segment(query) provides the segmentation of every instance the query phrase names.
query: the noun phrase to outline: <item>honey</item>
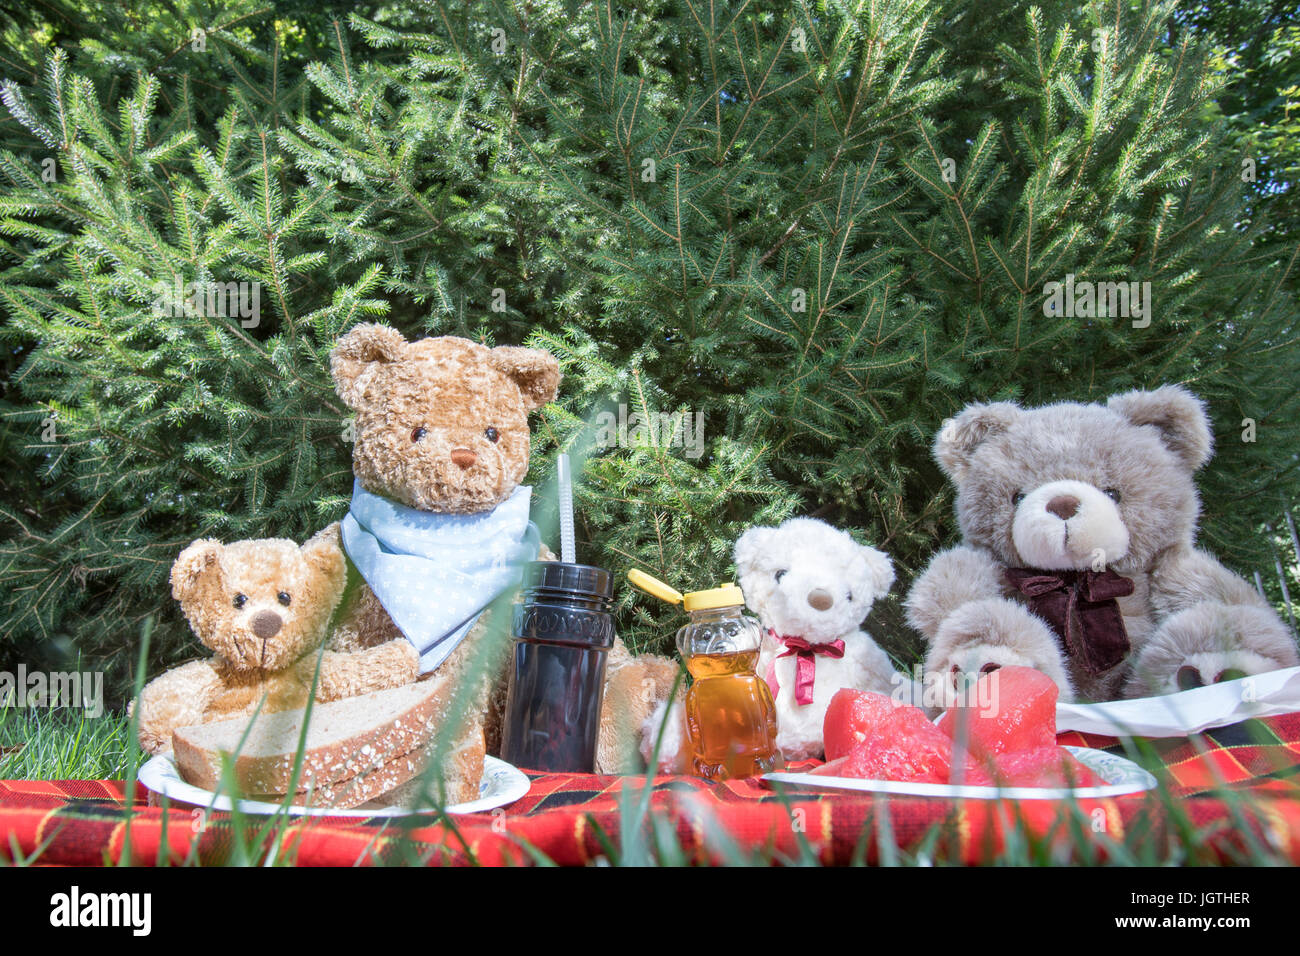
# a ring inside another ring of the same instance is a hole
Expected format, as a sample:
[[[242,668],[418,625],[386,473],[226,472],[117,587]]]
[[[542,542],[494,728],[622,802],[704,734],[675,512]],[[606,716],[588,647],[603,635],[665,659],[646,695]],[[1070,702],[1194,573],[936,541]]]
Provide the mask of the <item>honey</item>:
[[[689,623],[677,630],[676,646],[693,680],[685,699],[687,742],[693,773],[714,780],[752,776],[774,770],[778,763],[776,708],[768,685],[755,674],[763,633],[758,621],[744,612],[744,593],[733,584],[684,594],[638,569],[630,570],[628,578],[636,587],[672,604],[681,604],[689,615]]]
[[[754,674],[759,652],[755,649],[737,652],[698,654],[687,657],[686,665],[694,680],[686,696],[685,709],[693,773],[711,779],[745,777],[770,771],[776,766],[776,710],[768,686]]]

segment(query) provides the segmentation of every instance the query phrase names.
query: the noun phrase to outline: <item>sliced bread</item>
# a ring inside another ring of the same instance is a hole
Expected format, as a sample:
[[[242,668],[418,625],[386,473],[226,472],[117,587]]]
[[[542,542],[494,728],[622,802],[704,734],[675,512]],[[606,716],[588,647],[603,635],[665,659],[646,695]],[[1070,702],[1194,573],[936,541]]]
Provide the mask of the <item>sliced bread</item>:
[[[309,789],[294,794],[290,804],[299,807],[350,809],[385,796],[390,792],[419,778],[420,773],[427,765],[427,751],[420,751],[389,759],[384,765],[337,783],[320,783]],[[252,794],[247,798],[278,804],[284,803],[285,794]]]
[[[441,782],[445,790],[440,792],[438,780],[427,780],[419,773],[370,799],[372,805],[379,807],[402,807],[412,809],[425,809],[444,791],[447,805],[467,803],[479,798],[485,763],[485,737],[482,722],[475,722],[451,747],[443,760]],[[423,799],[427,796],[435,799]]]
[[[304,791],[366,775],[402,757],[422,751],[447,722],[452,690],[448,680],[435,679],[314,706],[306,736],[300,775],[293,790]],[[213,791],[221,781],[222,754],[230,755],[240,792],[248,794],[283,794],[290,790],[305,710],[301,709],[259,715],[250,728],[247,717],[176,729],[173,734],[173,747],[178,770],[187,783]]]
[[[432,805],[440,793],[445,792],[447,805],[461,804],[478,799],[484,766],[484,738],[481,724],[474,723],[444,756],[441,782],[445,789],[441,791],[439,781],[425,778],[424,771],[428,764],[431,748],[389,759],[384,765],[344,781],[331,784],[323,783],[294,795],[290,805],[340,809],[353,809],[365,805],[371,808],[401,807],[420,810]],[[262,794],[251,798],[278,804],[284,801],[284,794]],[[426,793],[435,799],[423,799]]]

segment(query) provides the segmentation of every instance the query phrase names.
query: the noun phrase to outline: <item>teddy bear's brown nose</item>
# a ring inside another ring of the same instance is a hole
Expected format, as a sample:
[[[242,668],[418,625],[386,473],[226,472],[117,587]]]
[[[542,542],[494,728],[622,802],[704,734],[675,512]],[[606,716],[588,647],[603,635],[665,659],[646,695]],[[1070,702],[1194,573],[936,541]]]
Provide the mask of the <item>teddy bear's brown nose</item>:
[[[1076,514],[1080,503],[1076,497],[1067,495],[1060,495],[1051,499],[1046,506],[1046,510],[1062,520],[1067,520]]]
[[[271,611],[260,611],[253,618],[251,624],[253,632],[259,639],[266,640],[278,633],[282,626],[282,621],[278,614]]]
[[[815,609],[819,611],[823,611],[827,610],[832,606],[834,602],[830,593],[823,589],[817,588],[808,593],[807,599],[808,603]]]
[[[477,461],[477,456],[474,452],[467,448],[456,448],[451,451],[450,455],[452,462],[464,470],[470,467]]]

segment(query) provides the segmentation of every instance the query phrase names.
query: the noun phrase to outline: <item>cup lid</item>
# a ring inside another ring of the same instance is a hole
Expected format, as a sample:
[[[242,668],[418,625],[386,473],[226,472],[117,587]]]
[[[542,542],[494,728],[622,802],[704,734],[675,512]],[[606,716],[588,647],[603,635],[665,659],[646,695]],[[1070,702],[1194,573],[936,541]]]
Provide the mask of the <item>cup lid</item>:
[[[608,599],[613,598],[613,574],[609,570],[595,566],[557,561],[537,561],[525,564],[521,583],[523,588],[540,588],[566,591]]]

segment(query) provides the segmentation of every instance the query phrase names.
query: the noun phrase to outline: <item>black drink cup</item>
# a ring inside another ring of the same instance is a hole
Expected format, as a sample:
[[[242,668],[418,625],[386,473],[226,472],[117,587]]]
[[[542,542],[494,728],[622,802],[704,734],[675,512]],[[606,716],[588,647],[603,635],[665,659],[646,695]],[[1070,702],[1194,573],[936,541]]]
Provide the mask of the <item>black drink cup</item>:
[[[612,617],[613,577],[608,570],[592,566],[552,561],[526,564],[522,582],[522,601],[513,608],[513,645],[502,741],[502,758],[517,767],[553,772],[593,772],[595,761],[608,653],[615,636]]]

